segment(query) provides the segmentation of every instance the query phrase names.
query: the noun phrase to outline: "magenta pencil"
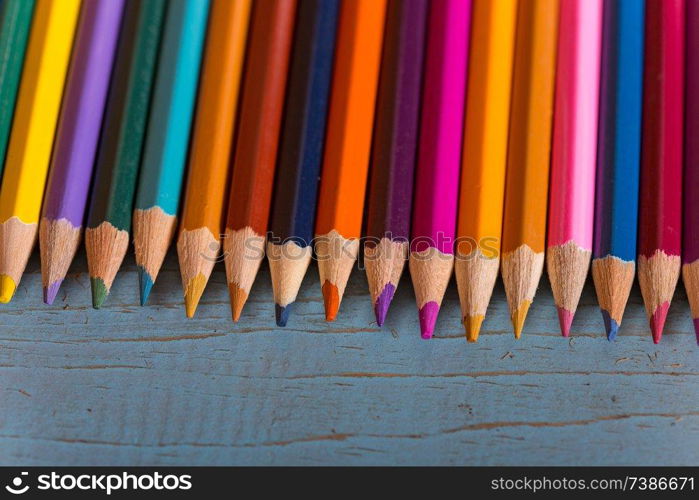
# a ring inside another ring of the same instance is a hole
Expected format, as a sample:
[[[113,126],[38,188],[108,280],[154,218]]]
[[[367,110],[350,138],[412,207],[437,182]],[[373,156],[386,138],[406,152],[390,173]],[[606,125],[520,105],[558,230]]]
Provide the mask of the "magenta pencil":
[[[547,253],[547,267],[555,303],[558,311],[561,333],[567,338],[589,268],[592,249],[598,115],[598,106],[603,4],[602,0],[562,0],[560,6],[560,22],[553,135]]]
[[[64,95],[40,225],[40,238],[42,281],[44,290],[44,300],[48,305],[53,302],[77,250],[79,244],[91,179],[95,155],[123,9],[124,0],[94,0],[83,3]]]
[[[430,3],[420,134],[409,265],[417,302],[422,337],[428,339],[432,337],[441,302],[452,273],[454,260],[454,238],[455,234],[466,84],[471,5],[471,0],[445,0]]]
[[[696,91],[686,92],[685,113],[685,133],[686,137],[684,167],[684,191],[683,202],[684,206],[682,244],[682,274],[690,305],[697,343],[699,344],[699,95]],[[687,0],[686,5],[686,85],[687,89],[699,89],[699,0]]]

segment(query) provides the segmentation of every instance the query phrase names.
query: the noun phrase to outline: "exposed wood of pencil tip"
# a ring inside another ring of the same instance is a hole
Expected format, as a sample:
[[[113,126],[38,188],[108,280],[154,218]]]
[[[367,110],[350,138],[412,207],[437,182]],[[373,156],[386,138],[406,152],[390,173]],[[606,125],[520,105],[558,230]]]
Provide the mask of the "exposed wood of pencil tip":
[[[658,344],[661,338],[667,313],[678,281],[681,269],[681,260],[679,256],[666,254],[663,250],[658,250],[649,258],[641,254],[638,259],[638,276],[647,316],[649,320],[654,342]]]
[[[547,251],[546,259],[547,269],[556,306],[562,308],[571,313],[575,312],[589,269],[592,251],[583,249],[571,240],[562,245],[550,246]]]
[[[14,215],[0,225],[0,302],[7,303],[12,299],[26,266],[36,239],[38,228],[36,223],[26,224]]]
[[[409,268],[413,284],[418,309],[422,309],[428,302],[433,302],[440,306],[452,273],[454,265],[454,256],[450,254],[441,253],[436,247],[430,247],[425,250],[411,252],[409,260]]]
[[[183,229],[180,233],[177,244],[178,258],[184,294],[186,313],[187,317],[193,317],[214,266],[217,260],[220,248],[220,242],[206,226],[191,230]]]
[[[85,244],[90,278],[102,280],[108,292],[111,286],[128,249],[129,239],[129,232],[117,229],[109,221],[105,221],[95,228],[87,228],[85,232]]]
[[[63,281],[79,247],[81,236],[81,228],[73,226],[67,219],[63,218],[56,220],[52,220],[45,217],[41,219],[39,232],[42,284],[45,289]]]
[[[682,271],[683,281],[685,286],[688,299],[690,306],[692,318],[695,319],[699,318],[699,260],[695,260],[694,262],[686,263],[682,266]]]
[[[387,285],[391,285],[396,289],[403,271],[405,263],[408,258],[409,245],[407,241],[393,241],[388,238],[381,238],[378,244],[373,245],[365,244],[364,249],[364,262],[371,299],[375,304]]]
[[[134,210],[133,219],[134,249],[136,264],[148,274],[151,281],[155,281],[176,231],[177,225],[177,217],[164,212],[160,207],[156,206],[145,210],[139,209]]]
[[[616,323],[616,327],[621,325],[622,319],[635,276],[635,263],[631,261],[625,261],[615,256],[609,255],[603,258],[594,259],[592,263],[592,275],[600,308]]]
[[[509,311],[516,338],[520,338],[525,320],[529,309],[534,299],[543,270],[544,260],[544,252],[535,252],[526,244],[522,244],[513,251],[503,253],[501,271],[508,304]]]
[[[301,246],[292,241],[288,241],[280,245],[271,243],[267,243],[267,255],[269,264],[275,304],[281,307],[286,307],[295,301],[302,282],[309,266],[312,256],[312,246]]]
[[[233,320],[238,321],[251,289],[265,254],[265,236],[258,234],[251,227],[247,226],[238,230],[226,229],[223,246],[224,250],[225,266],[230,298]]]
[[[499,257],[485,257],[480,248],[476,248],[466,255],[458,254],[455,263],[455,272],[460,302],[463,323],[466,330],[467,340],[474,343],[479,335],[481,324],[485,317],[499,269]]]
[[[333,321],[336,317],[351,271],[356,262],[359,251],[359,239],[346,239],[334,229],[327,233],[316,237],[315,251],[317,256],[319,273],[325,308],[326,320]]]

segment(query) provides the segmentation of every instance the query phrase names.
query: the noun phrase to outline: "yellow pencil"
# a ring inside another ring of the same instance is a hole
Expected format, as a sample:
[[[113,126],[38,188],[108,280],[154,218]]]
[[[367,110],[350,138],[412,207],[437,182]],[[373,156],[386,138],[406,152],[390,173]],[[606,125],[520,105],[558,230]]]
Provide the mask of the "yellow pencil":
[[[492,292],[498,274],[507,154],[508,130],[517,6],[517,0],[475,0],[473,4],[470,67],[467,98],[458,223],[455,271],[461,304],[463,321],[469,341],[476,341]]]
[[[39,0],[36,6],[11,134],[0,194],[0,302],[6,303],[10,301],[22,276],[35,241],[55,130],[79,12],[80,0]]]

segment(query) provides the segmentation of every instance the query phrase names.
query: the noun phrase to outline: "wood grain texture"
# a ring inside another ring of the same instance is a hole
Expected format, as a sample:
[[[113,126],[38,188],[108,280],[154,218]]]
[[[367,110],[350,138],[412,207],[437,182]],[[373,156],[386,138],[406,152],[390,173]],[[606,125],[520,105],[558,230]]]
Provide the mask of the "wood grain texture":
[[[526,336],[518,342],[512,338],[504,293],[498,283],[478,344],[466,344],[461,326],[456,286],[448,287],[434,340],[421,342],[410,285],[398,288],[387,328],[375,328],[372,308],[366,300],[366,281],[361,272],[353,273],[345,294],[345,314],[335,323],[325,324],[316,268],[313,264],[296,302],[295,321],[284,329],[275,328],[268,269],[265,264],[248,303],[248,320],[238,327],[230,322],[223,266],[216,267],[195,320],[183,320],[176,257],[169,254],[148,308],[138,306],[137,271],[130,254],[114,283],[110,302],[100,311],[91,310],[84,254],[79,254],[53,309],[41,304],[41,281],[37,256],[31,260],[15,299],[0,316],[0,464],[167,465],[212,464],[587,464],[696,464],[699,459],[699,414],[696,407],[699,372],[684,292],[679,290],[669,313],[664,343],[655,347],[645,332],[646,322],[639,290],[634,287],[617,343],[606,341],[591,283],[585,288],[575,320],[576,337],[560,339],[549,286],[543,285],[529,313]]]

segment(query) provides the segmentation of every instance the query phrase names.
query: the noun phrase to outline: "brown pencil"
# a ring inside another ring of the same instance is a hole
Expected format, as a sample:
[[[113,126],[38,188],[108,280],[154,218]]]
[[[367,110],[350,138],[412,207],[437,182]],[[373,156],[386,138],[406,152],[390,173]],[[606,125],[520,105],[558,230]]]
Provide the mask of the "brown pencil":
[[[233,320],[238,321],[265,253],[265,247],[279,137],[296,9],[296,0],[258,0],[253,11],[248,59],[243,85],[240,124],[237,140],[224,243],[225,263]]]

